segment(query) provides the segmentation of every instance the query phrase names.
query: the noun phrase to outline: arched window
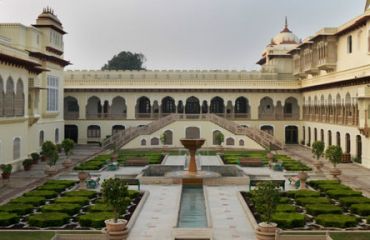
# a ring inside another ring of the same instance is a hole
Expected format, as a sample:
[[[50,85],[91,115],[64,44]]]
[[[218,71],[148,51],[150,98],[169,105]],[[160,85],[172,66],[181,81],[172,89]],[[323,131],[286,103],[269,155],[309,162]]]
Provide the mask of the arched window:
[[[181,100],[178,102],[177,111],[179,113],[184,113],[184,106],[182,101]]]
[[[89,127],[88,125],[87,134],[87,138],[100,138],[101,136],[101,134],[100,127],[96,125],[90,125]]]
[[[200,137],[200,129],[197,127],[187,127],[185,133],[187,139],[199,139]]]
[[[161,105],[162,113],[166,114],[169,113],[175,113],[176,111],[176,109],[175,100],[171,97],[168,96],[164,98],[163,97]]]
[[[15,104],[14,102],[15,108],[15,115],[18,116],[23,116],[24,114],[25,103],[24,92],[23,83],[21,79],[18,79],[16,87]]]
[[[59,142],[59,130],[57,127],[55,130],[55,143],[58,144]]]
[[[242,140],[239,140],[239,146],[244,146],[244,140],[240,139]]]
[[[146,97],[141,97],[137,100],[138,108],[138,113],[147,113],[145,114],[151,113],[151,107],[150,100]]]
[[[294,126],[286,126],[285,129],[285,143],[288,144],[298,144],[298,127]]]
[[[210,113],[224,113],[224,102],[222,98],[218,97],[214,97],[211,101],[210,106]]]
[[[151,145],[159,145],[159,139],[155,137],[151,139]]]
[[[317,128],[314,128],[314,141],[316,142],[318,140],[317,135]]]
[[[290,97],[286,99],[284,105],[284,117],[287,118],[298,118],[299,116],[299,110],[298,101],[297,99],[293,97]]]
[[[39,133],[39,146],[42,146],[44,142],[44,132],[42,129]]]
[[[265,97],[261,99],[259,107],[259,118],[262,119],[270,119],[274,117],[274,109],[273,100],[269,97]]]
[[[240,97],[236,99],[235,104],[235,113],[247,113],[249,112],[249,108],[248,101],[245,97]]]
[[[4,104],[4,110],[5,116],[14,116],[14,104],[15,100],[14,85],[13,79],[10,77],[9,77],[6,84],[6,90]]]
[[[88,102],[86,108],[86,112],[87,118],[95,118],[99,116],[97,115],[100,115],[102,111],[102,107],[100,99],[97,97],[93,96],[88,99]]]
[[[328,146],[331,146],[332,144],[332,133],[329,129],[328,134]]]
[[[213,145],[221,145],[221,142],[219,141],[220,139],[218,137],[219,133],[220,134],[222,133],[218,130],[214,130],[216,131],[213,131]]]
[[[0,117],[3,117],[4,115],[4,86],[2,77],[0,75]]]
[[[77,99],[73,97],[69,96],[64,98],[64,118],[67,119],[78,119],[79,117],[79,107]]]
[[[208,104],[206,100],[204,100],[202,106],[202,113],[204,114],[208,113]]]
[[[356,154],[357,162],[360,163],[362,162],[362,140],[360,135],[357,135],[356,138]]]
[[[269,134],[273,136],[274,134],[274,130],[273,126],[268,125],[264,125],[263,127],[262,125],[260,129],[263,131],[264,131]]]
[[[324,130],[322,129],[321,128],[320,135],[320,141],[325,142],[324,134]]]
[[[114,125],[112,128],[112,135],[113,135],[124,130],[125,130],[125,126],[121,125]]]
[[[191,97],[190,97],[186,100],[185,111],[186,114],[200,114],[200,106],[199,99],[193,96]]]
[[[13,160],[16,160],[20,158],[21,152],[21,139],[18,137],[16,137],[13,141]]]
[[[235,140],[232,138],[230,137],[226,139],[226,145],[231,146],[235,145]]]
[[[141,141],[141,146],[146,146],[146,141],[147,140],[143,139]]]
[[[351,151],[351,145],[350,134],[347,133],[345,137],[346,139],[346,153],[350,153]]]
[[[163,144],[166,145],[172,145],[173,143],[173,132],[169,130],[167,130],[163,133],[164,139],[164,140]]]
[[[340,132],[337,132],[336,135],[336,144],[337,146],[341,146]]]
[[[126,116],[127,108],[125,103],[125,99],[119,96],[116,96],[112,101],[111,110],[111,114],[112,118],[119,119],[123,118]]]

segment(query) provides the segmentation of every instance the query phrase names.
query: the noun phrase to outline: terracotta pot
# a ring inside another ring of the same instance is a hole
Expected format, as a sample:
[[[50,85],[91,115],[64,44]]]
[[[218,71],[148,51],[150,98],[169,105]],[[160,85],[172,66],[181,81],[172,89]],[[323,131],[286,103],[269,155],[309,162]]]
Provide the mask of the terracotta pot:
[[[32,162],[34,164],[38,164],[39,159],[38,161],[38,159],[36,160],[33,159]]]
[[[64,168],[69,168],[73,166],[73,163],[71,159],[68,158],[64,160],[63,163]]]
[[[25,171],[27,171],[31,170],[32,166],[33,165],[25,165],[24,168]]]
[[[48,158],[44,155],[41,155],[40,158],[42,162],[46,161],[47,159]]]
[[[78,173],[78,177],[80,181],[80,182],[84,182],[85,180],[89,178],[90,174],[87,172],[82,172],[84,171]]]
[[[298,177],[300,181],[300,189],[306,189],[306,182],[308,178],[308,174],[305,172],[302,171],[298,173]]]
[[[111,155],[111,161],[113,162],[117,161],[118,158],[118,154],[114,153]]]
[[[46,165],[45,170],[45,174],[47,174],[49,176],[55,175],[57,172],[57,170],[56,166],[52,166]]]
[[[113,219],[110,219],[105,221],[108,238],[106,239],[115,240],[126,240],[128,236],[127,221],[123,219],[118,219],[116,224]]]
[[[340,170],[335,167],[336,168],[334,168],[330,170],[330,174],[335,178],[338,178],[339,175],[341,175],[341,170]]]
[[[272,161],[274,156],[273,153],[269,152],[266,154],[266,157],[271,161]]]
[[[257,228],[256,231],[256,239],[259,240],[275,240],[275,237],[277,228],[277,224],[275,223],[271,223],[261,222],[263,223],[259,223]]]
[[[11,174],[12,173],[2,173],[2,178],[5,179],[9,179]]]
[[[319,161],[317,161],[313,164],[316,169],[316,172],[320,173],[321,171],[322,173],[321,169],[323,166],[323,162]]]

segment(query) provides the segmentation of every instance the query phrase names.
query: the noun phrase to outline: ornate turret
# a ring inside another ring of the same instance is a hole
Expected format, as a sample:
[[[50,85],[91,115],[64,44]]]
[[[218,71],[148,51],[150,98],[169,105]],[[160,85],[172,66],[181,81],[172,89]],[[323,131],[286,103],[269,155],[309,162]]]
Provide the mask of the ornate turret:
[[[285,24],[283,30],[274,37],[273,39],[276,44],[297,44],[299,43],[299,39],[298,38],[288,27],[288,20],[286,16],[285,19]]]
[[[38,28],[49,27],[62,34],[63,34],[67,33],[63,30],[63,28],[62,24],[58,18],[54,13],[54,10],[49,7],[45,7],[47,8],[44,8],[42,13],[40,14],[36,20],[36,24],[33,25],[33,26]]]

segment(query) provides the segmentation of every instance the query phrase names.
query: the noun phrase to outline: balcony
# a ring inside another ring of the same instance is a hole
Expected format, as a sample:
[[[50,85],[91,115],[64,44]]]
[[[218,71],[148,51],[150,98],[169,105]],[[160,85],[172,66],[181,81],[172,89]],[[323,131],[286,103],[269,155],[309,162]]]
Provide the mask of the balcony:
[[[98,113],[96,114],[86,114],[86,119],[91,120],[121,120],[126,119],[126,114],[121,114],[103,113]]]
[[[79,119],[79,112],[64,112],[64,119],[67,120],[74,120]]]
[[[336,62],[330,61],[329,60],[325,58],[326,59],[319,59],[318,62],[317,66],[319,70],[332,71],[336,69]]]

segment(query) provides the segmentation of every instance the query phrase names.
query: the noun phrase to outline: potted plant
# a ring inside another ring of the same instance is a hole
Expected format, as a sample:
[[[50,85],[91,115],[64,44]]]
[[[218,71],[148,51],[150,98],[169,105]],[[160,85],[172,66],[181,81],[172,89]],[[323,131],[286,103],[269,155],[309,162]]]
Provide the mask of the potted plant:
[[[47,157],[43,152],[42,150],[40,153],[40,160],[43,162],[47,161]]]
[[[314,164],[315,168],[316,168],[317,172],[321,172],[321,167],[322,169],[323,164],[320,160],[320,159],[323,155],[324,154],[325,146],[324,142],[320,141],[315,141],[312,145],[312,152],[317,160]]]
[[[9,179],[12,171],[12,165],[10,164],[2,164],[1,166],[0,164],[0,168],[2,171],[2,178],[5,179]]]
[[[33,164],[37,164],[40,158],[40,155],[36,152],[30,154],[33,161]]]
[[[56,145],[50,141],[47,141],[43,143],[42,148],[43,155],[45,156],[48,162],[48,165],[46,166],[45,173],[49,175],[50,176],[56,174],[57,170],[55,166],[57,161],[59,158]]]
[[[280,197],[279,191],[274,184],[270,181],[265,181],[267,182],[262,182],[258,184],[256,188],[251,192],[253,201],[256,211],[260,214],[262,222],[258,223],[258,227],[256,230],[256,235],[258,240],[263,240],[261,239],[268,240],[268,239],[275,240],[275,233],[277,229],[277,224],[272,222],[272,216],[274,213]]]
[[[332,145],[333,146],[329,146],[325,152],[325,156],[333,165],[333,169],[330,170],[330,174],[335,178],[339,178],[337,177],[341,174],[341,170],[337,169],[336,166],[337,164],[341,163],[342,154],[342,150],[340,146]]]
[[[108,179],[103,182],[102,186],[102,190],[101,190],[104,202],[113,209],[114,219],[109,219],[105,221],[107,232],[109,236],[109,239],[124,239],[124,236],[127,236],[128,231],[127,228],[127,221],[123,219],[119,219],[120,216],[126,208],[130,202],[129,194],[127,185],[120,179],[114,178],[116,179]]]
[[[216,141],[219,145],[220,150],[221,154],[218,155],[223,155],[223,148],[222,143],[224,142],[224,138],[225,138],[223,133],[219,131],[216,134],[215,139]]]
[[[70,168],[73,164],[72,159],[71,161],[70,156],[74,147],[74,141],[70,139],[67,138],[62,141],[61,145],[64,150],[66,157],[66,158],[63,162],[63,166],[66,168]]]
[[[29,171],[31,168],[33,163],[33,159],[25,159],[22,164],[23,164],[24,169],[25,171]]]
[[[162,133],[160,137],[160,141],[163,147],[163,152],[166,152],[167,144],[166,146],[167,140],[167,135],[164,133]]]

